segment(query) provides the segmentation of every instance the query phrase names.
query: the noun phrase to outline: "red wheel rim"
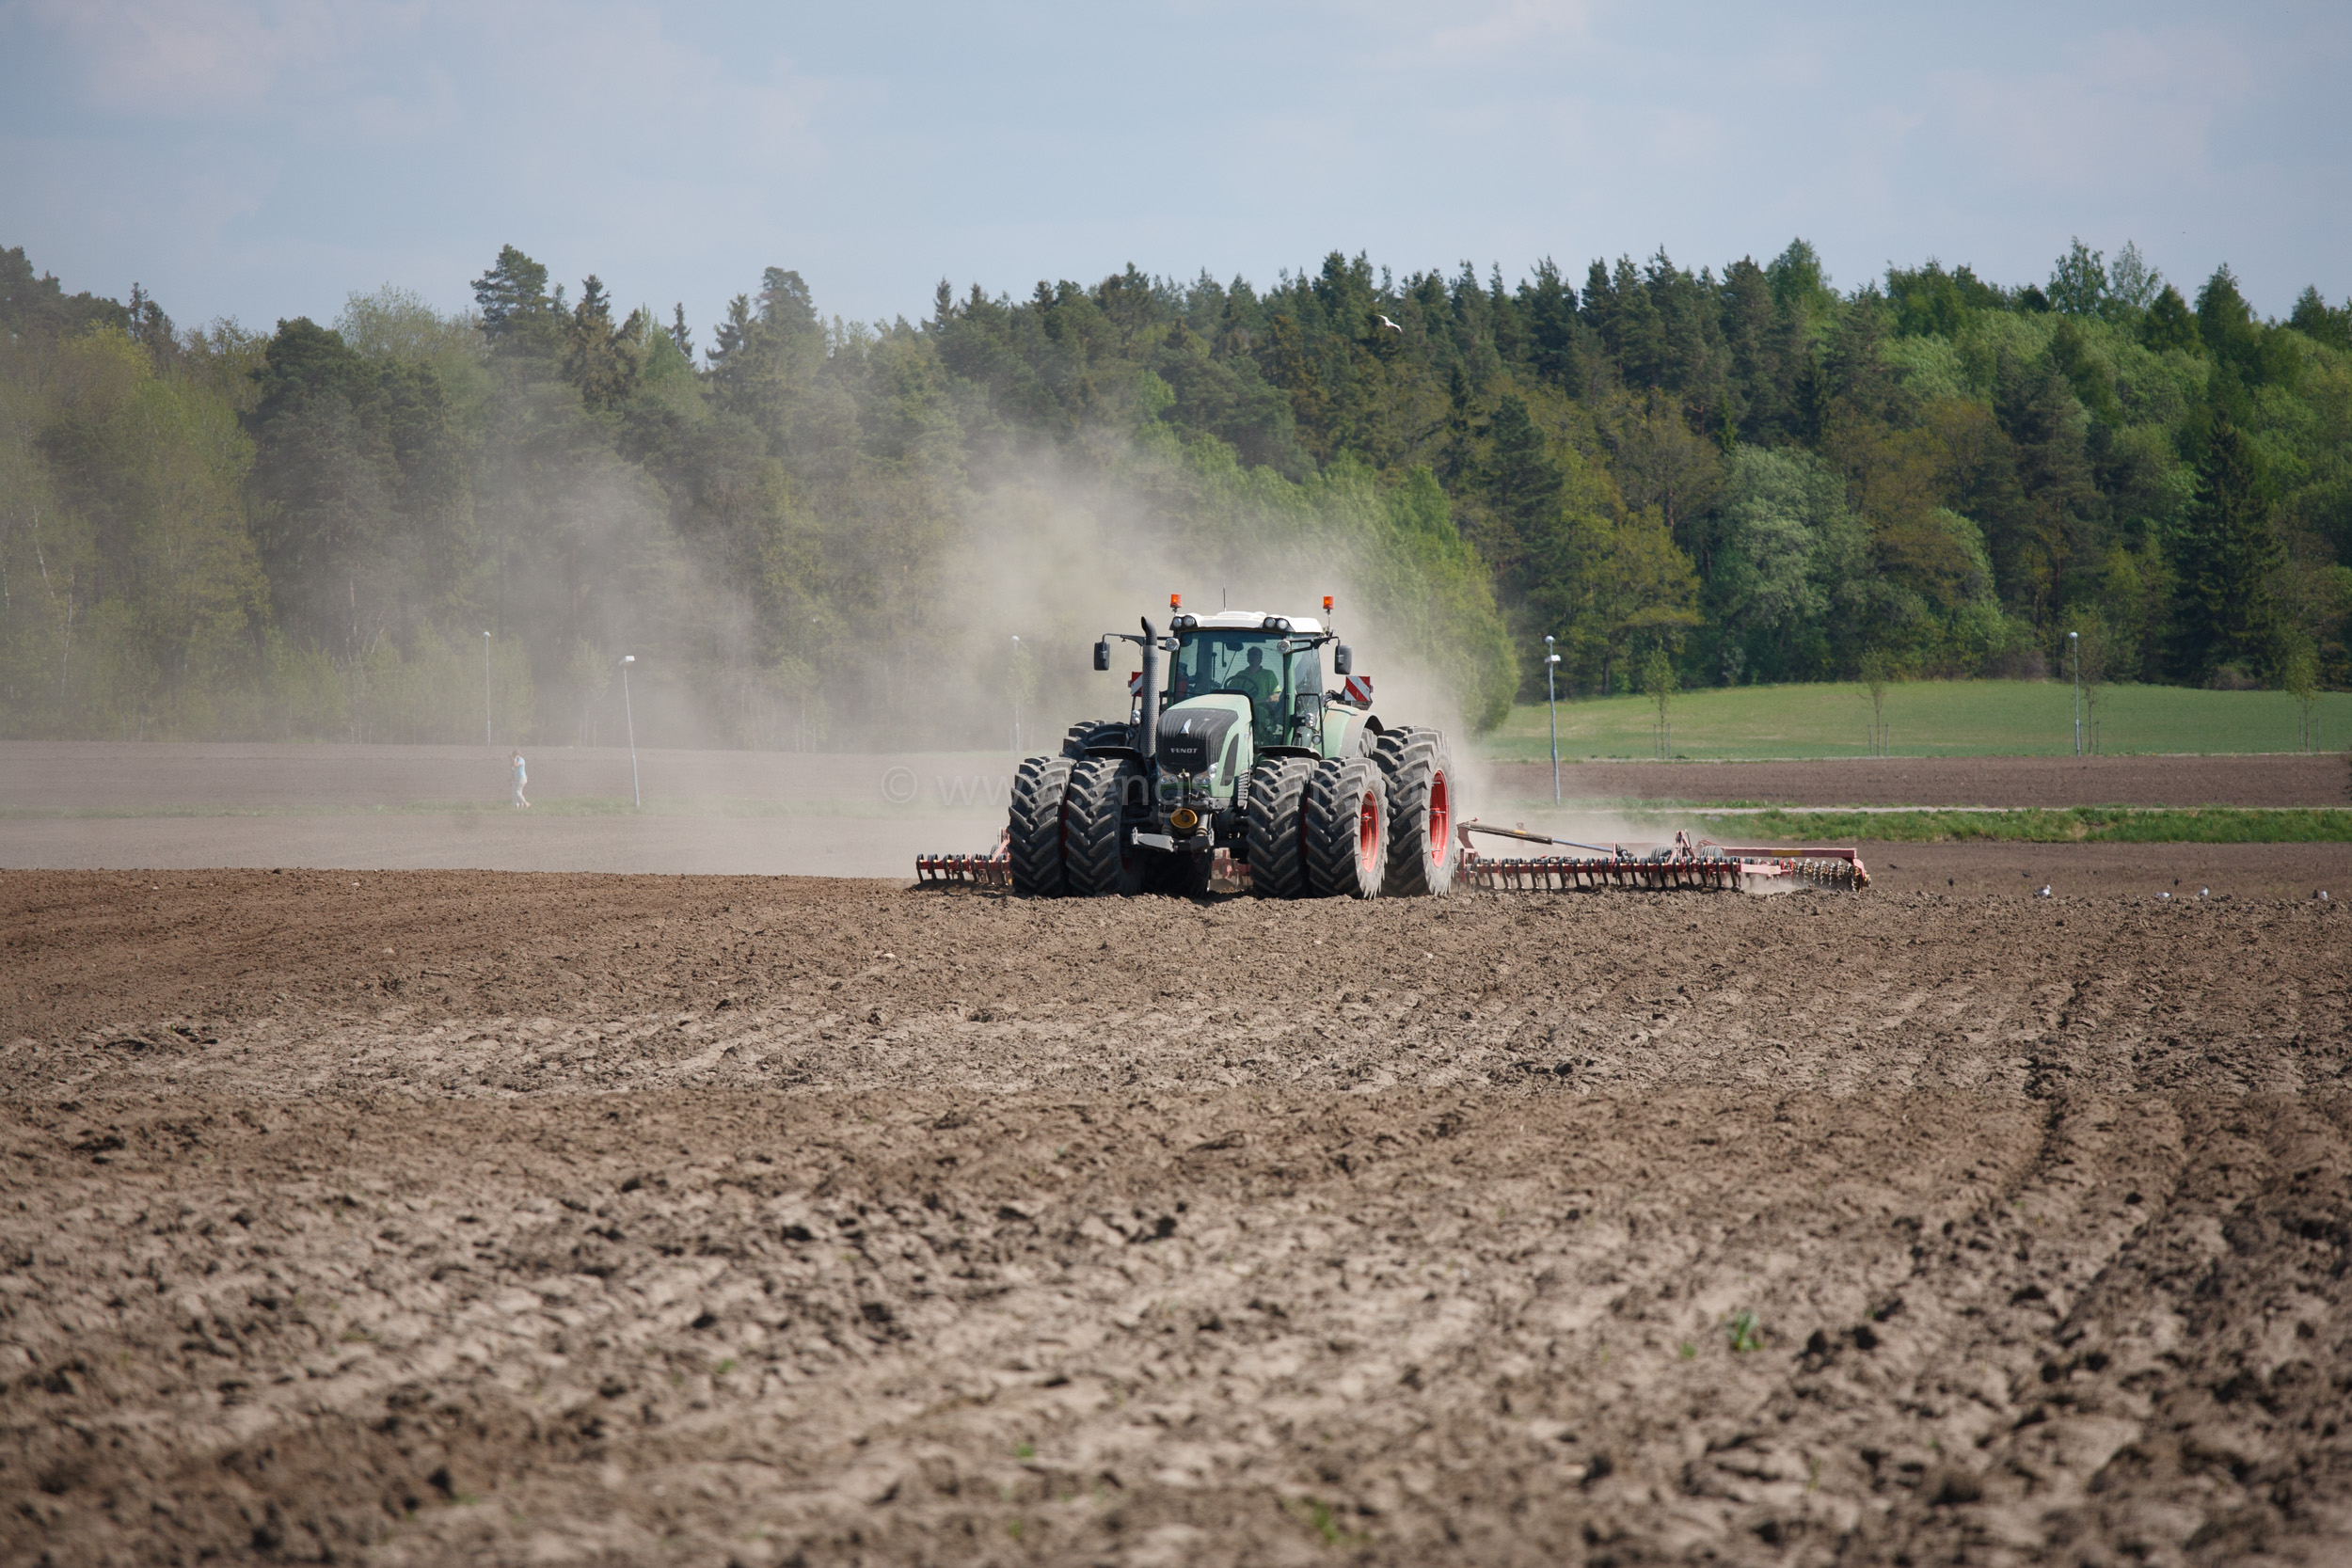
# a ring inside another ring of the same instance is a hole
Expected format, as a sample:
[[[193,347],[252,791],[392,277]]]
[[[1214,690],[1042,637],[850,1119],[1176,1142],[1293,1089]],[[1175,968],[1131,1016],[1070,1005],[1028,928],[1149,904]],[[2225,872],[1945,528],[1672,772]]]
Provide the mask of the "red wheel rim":
[[[1450,831],[1450,805],[1446,775],[1440,771],[1433,773],[1429,796],[1428,817],[1429,852],[1433,863],[1442,863],[1447,857]]]
[[[1376,799],[1369,790],[1360,798],[1359,826],[1359,848],[1360,864],[1367,868],[1373,867],[1379,848],[1379,823]]]

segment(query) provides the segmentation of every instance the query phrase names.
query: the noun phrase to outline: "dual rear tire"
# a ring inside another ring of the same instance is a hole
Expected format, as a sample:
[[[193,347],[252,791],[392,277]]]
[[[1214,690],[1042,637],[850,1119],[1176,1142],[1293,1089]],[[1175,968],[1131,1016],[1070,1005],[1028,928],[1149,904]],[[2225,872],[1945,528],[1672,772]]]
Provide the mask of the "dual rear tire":
[[[1132,844],[1127,831],[1130,802],[1145,799],[1146,776],[1141,763],[1132,757],[1091,757],[1073,764],[1063,808],[1063,863],[1068,894],[1077,896],[1132,896],[1147,891],[1151,857]]]
[[[1400,727],[1382,734],[1374,757],[1385,780],[1391,819],[1384,889],[1391,896],[1443,896],[1451,892],[1462,852],[1454,828],[1454,777],[1450,750],[1442,731],[1422,727]]]
[[[1065,867],[1066,799],[1073,762],[1065,755],[1026,757],[1021,764],[1011,792],[1009,814],[1009,878],[1013,893],[1023,896],[1060,896],[1069,891]]]
[[[1454,829],[1454,769],[1443,732],[1420,726],[1384,732],[1372,754],[1317,762],[1288,758],[1268,759],[1253,776],[1248,822],[1252,891],[1263,896],[1445,896],[1452,889],[1462,853]]]
[[[1372,757],[1357,756],[1327,760],[1317,765],[1307,784],[1302,835],[1309,892],[1319,896],[1375,897],[1384,888],[1389,860],[1389,793],[1383,774]]]
[[[1025,759],[1013,785],[1009,816],[1010,881],[1013,893],[1025,896],[1131,896],[1150,891],[1178,896],[1203,896],[1209,890],[1211,864],[1207,854],[1156,855],[1134,847],[1127,830],[1142,817],[1146,776],[1140,763],[1130,757],[1073,757],[1062,755]]]

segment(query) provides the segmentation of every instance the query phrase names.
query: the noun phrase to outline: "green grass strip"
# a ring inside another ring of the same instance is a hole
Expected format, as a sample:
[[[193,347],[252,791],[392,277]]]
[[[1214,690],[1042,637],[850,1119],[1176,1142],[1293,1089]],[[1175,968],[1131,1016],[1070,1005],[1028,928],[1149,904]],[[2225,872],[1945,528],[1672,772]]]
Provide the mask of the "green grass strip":
[[[1670,705],[1672,751],[1677,759],[1740,760],[1861,758],[1869,752],[1871,721],[1882,711],[1898,756],[2072,755],[2076,751],[2074,690],[2068,681],[1909,681],[1887,689],[1883,709],[1874,709],[1864,688],[1850,682],[1696,689],[1675,696]],[[2083,714],[2085,747],[2106,754],[2238,754],[2301,751],[2310,739],[2297,701],[2282,691],[2210,691],[2182,688],[2120,685],[2106,688]],[[1563,762],[1654,759],[1656,708],[1640,695],[1563,702],[1556,708]],[[1477,754],[1492,761],[1542,762],[1549,756],[1552,713],[1540,703],[1517,705],[1498,728],[1471,743]],[[2326,692],[2312,705],[2319,750],[2340,752],[2352,737],[2352,692]]]
[[[2341,808],[2294,809],[2211,808],[2182,809],[2083,807],[2060,810],[1869,812],[1789,812],[1774,810],[1723,816],[1700,815],[1709,835],[1724,842],[1830,844],[1867,840],[1905,843],[2016,842],[2030,843],[2106,842],[2123,843],[2293,843],[2352,842],[2352,810]]]

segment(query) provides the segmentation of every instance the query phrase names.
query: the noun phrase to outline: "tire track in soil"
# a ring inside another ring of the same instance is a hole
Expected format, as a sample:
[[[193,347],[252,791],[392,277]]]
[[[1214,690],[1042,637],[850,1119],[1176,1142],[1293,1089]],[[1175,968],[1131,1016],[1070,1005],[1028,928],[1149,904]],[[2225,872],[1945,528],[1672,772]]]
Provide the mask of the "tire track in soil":
[[[2336,1423],[2352,1374],[2352,1100],[2344,1086],[2345,950],[2329,915],[2296,905],[1852,899],[1463,899],[1451,906],[1024,905],[818,884],[420,877],[375,904],[228,877],[137,889],[10,879],[0,1154],[0,1557],[358,1556],[370,1560],[993,1561],[1858,1561],[2328,1559],[2352,1542],[2352,1466]],[[465,992],[418,994],[421,972],[472,962]]]

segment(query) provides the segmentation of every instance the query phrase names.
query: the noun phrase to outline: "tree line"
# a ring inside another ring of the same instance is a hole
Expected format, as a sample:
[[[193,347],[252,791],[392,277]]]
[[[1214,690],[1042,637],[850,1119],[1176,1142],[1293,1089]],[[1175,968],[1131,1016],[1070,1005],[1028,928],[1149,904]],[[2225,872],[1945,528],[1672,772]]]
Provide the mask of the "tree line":
[[[866,325],[823,317],[798,274],[770,267],[697,344],[682,309],[623,309],[594,275],[573,294],[512,245],[472,280],[475,309],[452,318],[397,288],[352,297],[336,321],[179,330],[152,298],[71,294],[15,248],[0,266],[0,733],[464,740],[489,716],[501,739],[612,740],[618,653],[638,652],[651,738],[765,746],[993,744],[1008,700],[1045,717],[1106,705],[1078,676],[1076,649],[1162,583],[1281,596],[1337,587],[1388,658],[1426,674],[1473,727],[1542,690],[1547,636],[1567,693],[1850,677],[2040,675],[2074,646],[2094,678],[2308,689],[2352,679],[2352,311],[2308,289],[2284,322],[2259,318],[2225,265],[2186,296],[2128,246],[2112,261],[2076,241],[2044,283],[2007,288],[1932,261],[1837,292],[1803,240],[1763,263],[1592,262],[1579,287],[1549,261],[1510,283],[1495,269],[1395,276],[1338,253],[1269,287],[1122,274],[1010,296],[941,286],[925,319]]]

